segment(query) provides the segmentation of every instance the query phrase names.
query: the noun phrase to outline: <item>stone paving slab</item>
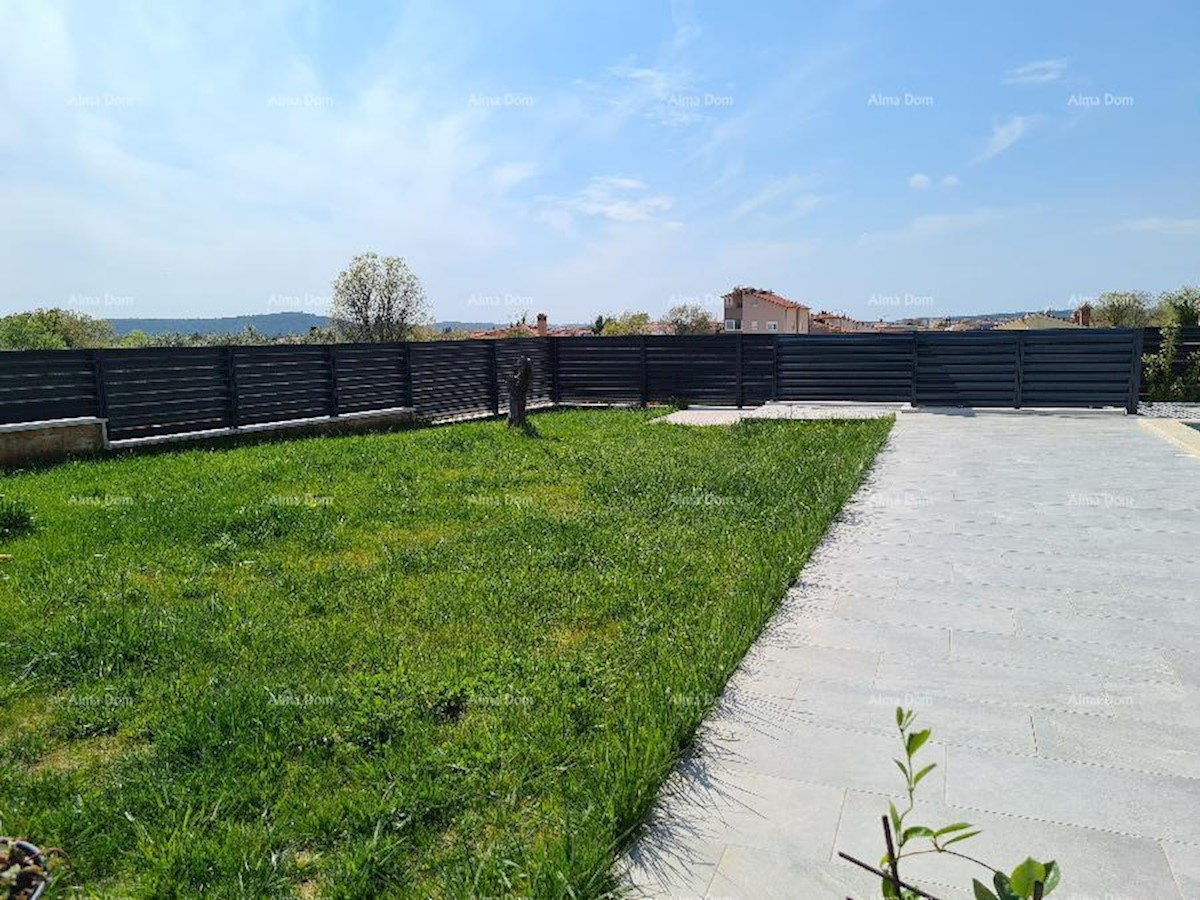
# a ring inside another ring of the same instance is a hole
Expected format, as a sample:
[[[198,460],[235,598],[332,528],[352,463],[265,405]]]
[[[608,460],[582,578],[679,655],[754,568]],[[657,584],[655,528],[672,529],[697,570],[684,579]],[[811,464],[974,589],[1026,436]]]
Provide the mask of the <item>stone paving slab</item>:
[[[1010,868],[1028,854],[1061,860],[1065,876],[1055,898],[1200,898],[1200,461],[1129,418],[1109,415],[933,415],[904,411],[870,477],[791,590],[699,734],[699,751],[676,771],[622,868],[634,896],[856,898],[878,897],[876,881],[836,857],[839,848],[873,861],[882,852],[878,818],[901,785],[891,761],[898,748],[891,716],[897,702],[912,708],[935,735],[920,757],[940,764],[918,789],[922,824],[969,820],[985,827],[969,851]],[[911,862],[909,872],[941,897],[967,897],[972,868],[941,856]]]

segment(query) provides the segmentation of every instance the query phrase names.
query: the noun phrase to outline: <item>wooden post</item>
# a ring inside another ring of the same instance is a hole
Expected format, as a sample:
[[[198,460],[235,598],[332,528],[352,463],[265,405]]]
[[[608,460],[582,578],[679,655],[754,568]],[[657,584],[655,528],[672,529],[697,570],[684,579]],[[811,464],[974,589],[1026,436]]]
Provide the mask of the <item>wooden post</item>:
[[[526,409],[528,396],[532,385],[533,369],[532,362],[529,356],[521,355],[512,374],[505,376],[508,399],[508,426],[513,427],[525,428],[526,424]]]

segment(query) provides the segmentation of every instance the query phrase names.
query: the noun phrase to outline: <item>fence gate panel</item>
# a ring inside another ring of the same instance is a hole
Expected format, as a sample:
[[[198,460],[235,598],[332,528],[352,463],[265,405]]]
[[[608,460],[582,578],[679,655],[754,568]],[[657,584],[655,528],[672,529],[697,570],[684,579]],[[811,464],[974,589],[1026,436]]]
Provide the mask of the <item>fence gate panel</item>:
[[[1011,407],[1017,405],[1020,333],[1011,331],[985,332],[916,332],[916,367],[914,401],[917,405],[991,407]]]
[[[838,400],[886,402],[912,400],[913,334],[848,334],[844,335],[786,335],[778,337],[778,400]]]
[[[1132,381],[1140,365],[1136,344],[1137,332],[1127,329],[1084,330],[1062,329],[1056,330],[1031,331],[1023,333],[1021,392],[1018,403],[1022,406],[1079,407],[1126,406],[1134,389]]]

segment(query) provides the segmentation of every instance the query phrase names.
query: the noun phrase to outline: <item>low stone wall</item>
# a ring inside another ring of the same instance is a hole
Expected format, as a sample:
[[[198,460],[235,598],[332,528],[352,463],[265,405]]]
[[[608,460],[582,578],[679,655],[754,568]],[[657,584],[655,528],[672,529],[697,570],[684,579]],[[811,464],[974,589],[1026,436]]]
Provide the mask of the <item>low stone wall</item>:
[[[1200,403],[1168,402],[1153,402],[1141,401],[1138,407],[1138,415],[1153,418],[1192,420],[1200,420]]]
[[[5,425],[0,425],[0,468],[14,468],[33,462],[53,462],[71,457],[93,454],[103,450],[106,445],[106,421],[99,418],[77,418]]]

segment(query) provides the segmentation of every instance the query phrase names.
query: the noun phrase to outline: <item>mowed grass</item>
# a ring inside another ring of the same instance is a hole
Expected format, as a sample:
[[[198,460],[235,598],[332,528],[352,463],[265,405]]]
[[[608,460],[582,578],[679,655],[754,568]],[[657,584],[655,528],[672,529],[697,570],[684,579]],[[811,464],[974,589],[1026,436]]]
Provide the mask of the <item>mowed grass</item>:
[[[694,730],[886,438],[889,422],[746,422],[733,427],[690,428],[651,423],[647,412],[573,411],[535,415],[536,437],[508,430],[499,422],[78,462],[4,478],[0,493],[33,511],[34,531],[0,540],[0,613],[0,831],[66,849],[74,862],[51,894],[64,897],[72,887],[118,896],[596,896],[614,888],[610,868]]]

